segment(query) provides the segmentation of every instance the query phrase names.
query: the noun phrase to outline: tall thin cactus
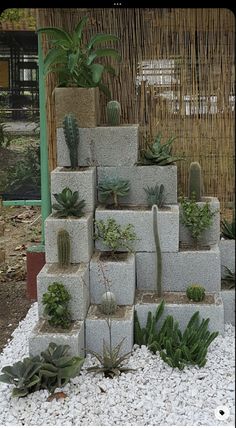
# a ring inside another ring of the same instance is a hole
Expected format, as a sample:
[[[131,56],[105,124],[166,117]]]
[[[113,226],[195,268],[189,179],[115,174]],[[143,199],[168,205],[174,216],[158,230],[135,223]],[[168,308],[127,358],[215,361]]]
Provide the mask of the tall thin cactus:
[[[120,121],[121,111],[120,103],[118,101],[112,100],[107,103],[107,108],[106,106],[108,124],[111,126],[116,126],[120,125]]]
[[[64,117],[63,124],[64,133],[67,146],[68,146],[71,165],[72,170],[73,169],[77,169],[75,168],[78,167],[78,155],[79,133],[79,129],[78,124],[76,118],[71,114],[69,114]]]
[[[69,266],[70,262],[71,246],[69,233],[66,230],[62,229],[58,231],[57,239],[58,257],[58,263],[60,268],[65,268]]]
[[[189,184],[188,195],[191,200],[192,195],[194,194],[194,195],[196,202],[200,202],[202,198],[202,182],[201,167],[199,163],[197,162],[191,162],[189,170],[189,181],[188,186]]]
[[[153,219],[153,230],[155,243],[156,249],[156,258],[157,278],[157,296],[161,298],[162,292],[162,258],[160,242],[159,234],[158,229],[158,224],[157,217],[158,209],[157,205],[153,205],[152,207]]]

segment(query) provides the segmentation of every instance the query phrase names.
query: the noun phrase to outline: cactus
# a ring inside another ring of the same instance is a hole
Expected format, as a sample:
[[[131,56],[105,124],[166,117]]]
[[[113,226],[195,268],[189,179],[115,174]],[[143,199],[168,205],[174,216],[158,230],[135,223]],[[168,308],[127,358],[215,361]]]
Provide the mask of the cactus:
[[[70,255],[71,251],[70,238],[69,234],[66,230],[62,229],[58,232],[57,238],[58,258],[58,263],[60,268],[64,268],[69,266],[70,262]]]
[[[120,121],[121,109],[120,103],[117,101],[109,101],[107,104],[106,110],[107,112],[107,116],[108,124],[111,126],[116,126],[120,125]]]
[[[204,299],[205,295],[205,288],[200,285],[194,284],[190,286],[189,286],[186,291],[186,294],[188,298],[196,302],[201,301]]]
[[[107,315],[111,315],[114,314],[117,308],[116,300],[115,296],[112,292],[108,291],[107,291],[102,295],[101,306],[102,312]]]
[[[152,209],[153,215],[153,230],[155,243],[156,249],[156,257],[157,277],[157,296],[161,298],[162,292],[162,257],[158,229],[157,215],[158,209],[157,205],[153,205]]]
[[[199,163],[197,162],[191,162],[189,170],[189,180],[188,187],[189,185],[188,194],[189,198],[191,199],[191,198],[194,193],[194,198],[196,202],[200,202],[202,198],[202,184],[201,167]]]
[[[72,169],[76,169],[77,166],[78,168],[78,153],[79,135],[79,131],[78,124],[76,118],[71,114],[69,114],[64,117],[63,124],[64,134],[67,146],[68,146],[70,158],[71,166]]]

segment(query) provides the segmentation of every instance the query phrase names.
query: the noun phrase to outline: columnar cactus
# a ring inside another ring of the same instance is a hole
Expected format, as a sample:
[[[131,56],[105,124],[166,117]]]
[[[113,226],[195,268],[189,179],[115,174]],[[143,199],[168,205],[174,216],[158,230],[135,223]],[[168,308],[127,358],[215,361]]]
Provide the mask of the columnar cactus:
[[[101,304],[101,309],[103,313],[107,315],[111,315],[114,314],[117,308],[116,300],[115,296],[112,292],[108,291],[107,291],[102,295]]]
[[[116,126],[120,125],[121,107],[119,102],[117,101],[109,101],[107,104],[106,110],[107,112],[107,116],[108,124],[111,126]]]
[[[153,205],[152,209],[153,215],[153,230],[155,243],[156,249],[156,257],[157,277],[157,296],[161,298],[162,292],[162,258],[160,242],[158,229],[157,216],[158,209],[157,205]]]
[[[202,197],[202,184],[201,167],[199,163],[197,162],[193,162],[190,164],[189,173],[189,189],[188,194],[189,192],[189,197],[190,199],[193,193],[194,193],[195,198],[196,202],[200,202]]]
[[[70,158],[71,165],[72,169],[76,169],[77,166],[78,168],[78,153],[79,135],[79,131],[78,124],[76,118],[71,114],[69,114],[64,117],[63,124],[64,134],[67,146],[68,146]]]
[[[58,231],[57,239],[58,257],[58,263],[60,268],[64,268],[69,266],[70,262],[70,257],[71,249],[70,238],[69,234],[66,230],[62,229]]]
[[[200,285],[194,284],[190,286],[189,286],[186,291],[186,294],[189,299],[194,301],[196,302],[201,301],[204,299],[205,295],[205,288]]]

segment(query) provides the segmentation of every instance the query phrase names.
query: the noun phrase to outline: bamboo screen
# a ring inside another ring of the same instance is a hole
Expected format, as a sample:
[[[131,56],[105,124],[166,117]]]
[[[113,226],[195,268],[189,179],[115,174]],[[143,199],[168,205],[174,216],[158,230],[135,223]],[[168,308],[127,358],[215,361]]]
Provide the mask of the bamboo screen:
[[[187,193],[188,169],[191,161],[199,161],[202,167],[205,195],[217,196],[220,200],[222,209],[226,208],[229,201],[233,201],[234,189],[234,79],[234,50],[235,18],[229,9],[184,9],[180,8],[166,9],[157,9],[134,8],[114,9],[110,8],[96,9],[37,9],[37,26],[58,26],[70,31],[74,28],[80,18],[86,14],[91,18],[86,31],[86,38],[97,32],[113,33],[119,36],[122,61],[118,67],[119,73],[118,78],[112,80],[108,75],[104,80],[108,83],[113,98],[121,102],[123,119],[123,123],[140,123],[140,148],[144,147],[147,135],[155,136],[158,132],[162,132],[163,140],[171,136],[176,136],[173,146],[173,154],[183,155],[185,160],[178,162],[178,176],[179,192]],[[50,167],[54,168],[56,164],[56,154],[54,112],[54,106],[51,94],[55,84],[55,77],[50,76],[47,80],[48,91],[47,96]],[[101,93],[101,117],[105,124],[105,97]]]

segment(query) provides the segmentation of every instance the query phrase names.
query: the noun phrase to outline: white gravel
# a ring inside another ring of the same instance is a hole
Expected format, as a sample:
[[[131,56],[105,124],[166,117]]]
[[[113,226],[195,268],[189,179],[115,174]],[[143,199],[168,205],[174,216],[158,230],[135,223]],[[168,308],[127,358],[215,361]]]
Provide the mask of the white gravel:
[[[34,393],[24,398],[11,398],[12,386],[0,382],[0,425],[44,425],[79,426],[150,425],[163,426],[173,425],[180,426],[193,425],[206,426],[219,425],[223,426],[234,425],[234,385],[235,365],[234,342],[235,328],[227,324],[225,337],[218,336],[209,348],[207,365],[200,369],[193,367],[185,368],[182,372],[177,369],[172,369],[162,361],[158,355],[152,355],[144,345],[141,349],[136,347],[129,361],[129,366],[138,369],[134,372],[122,375],[118,378],[111,379],[103,378],[100,374],[95,376],[86,372],[85,368],[91,365],[95,360],[88,355],[81,375],[72,380],[63,390],[69,397],[63,399],[47,402],[48,392],[43,390]],[[0,369],[28,355],[28,336],[37,319],[37,303],[34,303],[26,317],[19,325],[13,334],[13,338],[0,356]],[[227,420],[216,412],[220,408],[224,409]]]

